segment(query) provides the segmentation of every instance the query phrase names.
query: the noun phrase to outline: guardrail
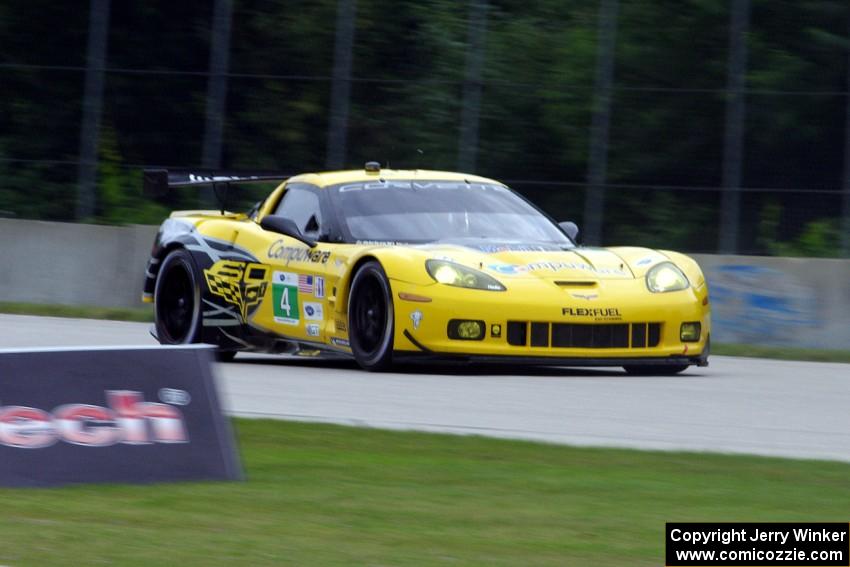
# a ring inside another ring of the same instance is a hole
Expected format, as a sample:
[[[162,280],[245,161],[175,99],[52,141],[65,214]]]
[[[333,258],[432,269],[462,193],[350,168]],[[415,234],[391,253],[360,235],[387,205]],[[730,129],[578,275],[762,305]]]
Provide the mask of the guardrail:
[[[709,255],[694,255],[708,276],[713,307],[714,338],[716,342],[845,349],[850,349],[850,260]],[[7,219],[0,219],[0,301],[115,307],[138,307],[145,266],[157,228],[153,226],[120,227]]]

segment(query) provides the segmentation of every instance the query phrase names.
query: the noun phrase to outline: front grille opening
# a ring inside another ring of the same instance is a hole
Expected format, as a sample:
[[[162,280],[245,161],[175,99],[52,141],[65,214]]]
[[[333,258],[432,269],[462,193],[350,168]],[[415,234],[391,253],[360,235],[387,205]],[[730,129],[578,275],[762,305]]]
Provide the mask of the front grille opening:
[[[572,344],[572,329],[575,325],[565,324],[556,324],[558,323],[552,325],[552,347],[563,347]]]
[[[554,323],[552,330],[552,346],[559,348],[629,348],[629,324],[584,324]]]
[[[632,333],[631,348],[646,348],[646,338],[647,334],[646,329],[647,325],[644,323],[632,323]]]
[[[527,343],[527,322],[508,321],[507,326],[507,343],[513,346],[525,346]]]
[[[547,323],[531,322],[531,347],[549,347],[549,324]]]
[[[661,323],[601,323],[597,324],[526,322],[509,321],[507,327],[507,343],[513,346],[549,347],[558,348],[644,348],[659,346],[661,338]]]
[[[659,345],[661,336],[661,323],[633,323],[631,334],[631,348],[640,348],[655,347]]]
[[[627,348],[629,339],[629,330],[627,324],[621,325],[611,325],[611,348]]]
[[[649,330],[648,345],[650,347],[656,347],[660,343],[661,327],[661,323],[648,323]]]

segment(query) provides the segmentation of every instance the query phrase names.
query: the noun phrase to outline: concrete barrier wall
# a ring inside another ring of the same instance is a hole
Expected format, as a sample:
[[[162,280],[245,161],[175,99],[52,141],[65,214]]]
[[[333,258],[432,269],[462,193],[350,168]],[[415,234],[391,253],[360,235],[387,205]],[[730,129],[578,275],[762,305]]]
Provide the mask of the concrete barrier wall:
[[[778,258],[738,256],[694,255],[708,276],[713,310],[714,340],[720,342],[850,349],[850,260]],[[141,306],[140,297],[145,266],[156,231],[154,226],[119,227],[0,219],[0,301],[119,307]]]
[[[714,337],[717,342],[841,349],[850,349],[850,260],[707,255],[694,255],[708,278],[712,308]]]
[[[13,301],[37,303],[118,307],[139,307],[145,268],[158,227],[134,226],[123,227],[0,219],[0,301]]]

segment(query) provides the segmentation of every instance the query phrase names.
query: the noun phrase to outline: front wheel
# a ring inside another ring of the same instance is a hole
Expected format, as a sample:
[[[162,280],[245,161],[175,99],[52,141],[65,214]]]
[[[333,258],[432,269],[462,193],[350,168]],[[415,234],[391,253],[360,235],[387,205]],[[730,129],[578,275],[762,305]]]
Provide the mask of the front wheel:
[[[370,371],[381,371],[389,369],[392,364],[392,357],[394,326],[394,312],[391,292],[387,276],[379,262],[370,260],[357,271],[352,281],[348,307],[348,316],[350,332],[350,345],[356,361],[363,368]]]
[[[628,365],[623,367],[626,372],[631,375],[648,376],[668,376],[677,374],[687,369],[689,365]]]

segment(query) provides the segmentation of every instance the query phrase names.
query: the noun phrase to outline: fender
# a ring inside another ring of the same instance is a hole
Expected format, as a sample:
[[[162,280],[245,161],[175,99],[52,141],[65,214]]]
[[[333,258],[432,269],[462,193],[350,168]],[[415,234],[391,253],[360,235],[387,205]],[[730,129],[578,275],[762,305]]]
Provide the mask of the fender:
[[[423,286],[437,285],[425,271],[425,261],[433,255],[425,251],[412,250],[408,247],[382,246],[376,246],[363,249],[359,251],[348,260],[354,268],[347,271],[340,279],[337,284],[337,297],[344,299],[336,302],[336,313],[347,313],[350,284],[358,265],[372,259],[377,260],[383,267],[387,274],[406,274],[402,281],[397,277],[391,277],[390,280],[396,280]]]
[[[251,252],[228,241],[203,234],[199,229],[204,220],[193,222],[178,215],[182,213],[176,213],[161,224],[155,239],[147,266],[142,297],[143,302],[152,303],[160,267],[166,256],[175,249],[182,248],[190,253],[197,269],[195,274],[200,286],[202,312],[210,306],[214,308],[222,302],[212,294],[204,274],[217,262],[224,260],[249,263],[259,261]],[[245,332],[244,326],[229,326],[225,333],[218,326],[203,326],[200,337],[201,342],[212,344],[242,346],[241,341]],[[211,220],[219,220],[221,216],[217,215]]]

